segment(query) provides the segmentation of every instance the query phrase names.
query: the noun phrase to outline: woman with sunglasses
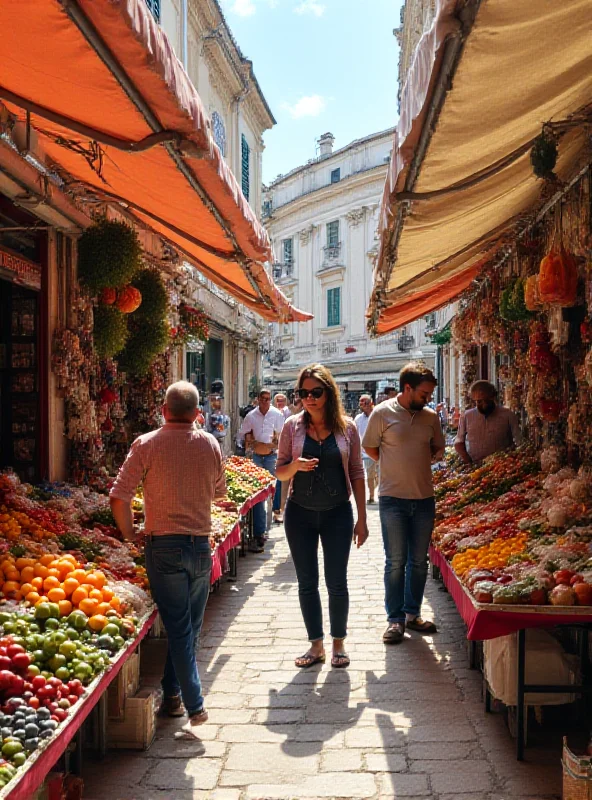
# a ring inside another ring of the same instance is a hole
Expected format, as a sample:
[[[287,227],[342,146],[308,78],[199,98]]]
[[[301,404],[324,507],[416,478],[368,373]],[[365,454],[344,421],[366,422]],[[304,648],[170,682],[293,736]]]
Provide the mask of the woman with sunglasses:
[[[350,660],[344,649],[349,605],[347,570],[352,538],[360,548],[368,537],[366,514],[364,473],[360,440],[355,423],[345,415],[338,388],[329,370],[318,364],[303,368],[298,379],[297,394],[301,399],[304,411],[287,419],[280,436],[276,474],[281,481],[290,481],[289,494],[284,517],[285,529],[298,580],[300,605],[311,646],[306,653],[295,660],[296,666],[305,668],[325,661],[323,625],[319,586],[318,543],[323,547],[325,580],[329,596],[330,633],[333,638],[332,666],[348,667]],[[355,527],[350,499],[352,492],[356,503],[358,516]]]

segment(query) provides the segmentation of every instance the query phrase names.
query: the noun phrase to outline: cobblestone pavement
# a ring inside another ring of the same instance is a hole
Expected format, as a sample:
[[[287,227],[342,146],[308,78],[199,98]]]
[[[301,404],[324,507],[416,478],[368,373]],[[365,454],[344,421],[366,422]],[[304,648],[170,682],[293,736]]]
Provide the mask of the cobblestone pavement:
[[[160,720],[155,744],[145,753],[114,751],[103,762],[86,764],[84,796],[92,800],[198,800],[266,800],[296,798],[432,798],[436,800],[534,800],[560,797],[560,750],[527,749],[527,763],[518,764],[514,758],[514,744],[500,714],[485,715],[481,698],[481,674],[468,669],[464,628],[450,597],[429,579],[424,614],[436,618],[441,632],[430,638],[411,633],[401,645],[385,647],[380,640],[385,626],[382,583],[382,551],[377,510],[370,510],[370,540],[363,549],[353,552],[350,564],[351,610],[347,648],[353,662],[349,670],[333,670],[329,664],[303,672],[294,668],[293,658],[307,650],[294,573],[281,527],[273,528],[266,554],[239,560],[239,582],[227,583],[210,600],[199,657],[210,721],[198,730],[199,741],[175,740],[184,722],[177,720]],[[151,669],[156,680],[164,647],[163,640],[151,640],[142,648],[143,669]]]

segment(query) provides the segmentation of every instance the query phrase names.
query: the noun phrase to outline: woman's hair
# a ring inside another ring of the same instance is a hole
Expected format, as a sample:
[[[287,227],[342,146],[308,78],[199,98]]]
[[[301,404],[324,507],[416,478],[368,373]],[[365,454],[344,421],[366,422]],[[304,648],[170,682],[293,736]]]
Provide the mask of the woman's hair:
[[[326,402],[324,407],[325,421],[326,427],[335,432],[345,434],[348,424],[338,387],[329,369],[321,364],[313,364],[302,369],[298,378],[297,387],[298,389],[302,388],[304,380],[311,378],[318,380],[325,389]],[[304,420],[307,426],[310,422],[310,416],[306,410],[304,412]]]

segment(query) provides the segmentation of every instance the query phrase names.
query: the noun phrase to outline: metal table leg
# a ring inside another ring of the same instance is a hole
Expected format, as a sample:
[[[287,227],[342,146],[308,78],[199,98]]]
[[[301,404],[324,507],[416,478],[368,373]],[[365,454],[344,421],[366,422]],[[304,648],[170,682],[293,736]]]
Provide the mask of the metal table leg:
[[[478,642],[474,640],[468,640],[468,647],[469,669],[478,669]]]
[[[526,647],[526,631],[522,629],[517,632],[517,698],[516,721],[516,757],[518,761],[524,761],[524,738],[525,716],[525,669]]]
[[[238,574],[238,561],[237,554],[238,548],[233,548],[228,552],[229,570],[229,580],[233,582],[237,580]]]

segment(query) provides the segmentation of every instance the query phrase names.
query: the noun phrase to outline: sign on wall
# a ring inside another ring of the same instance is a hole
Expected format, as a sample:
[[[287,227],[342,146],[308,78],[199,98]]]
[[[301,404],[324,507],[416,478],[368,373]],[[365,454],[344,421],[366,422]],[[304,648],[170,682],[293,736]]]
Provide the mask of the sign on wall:
[[[3,277],[2,273],[8,273],[4,277],[20,285],[37,290],[41,290],[41,266],[7,250],[0,248],[0,277]]]

